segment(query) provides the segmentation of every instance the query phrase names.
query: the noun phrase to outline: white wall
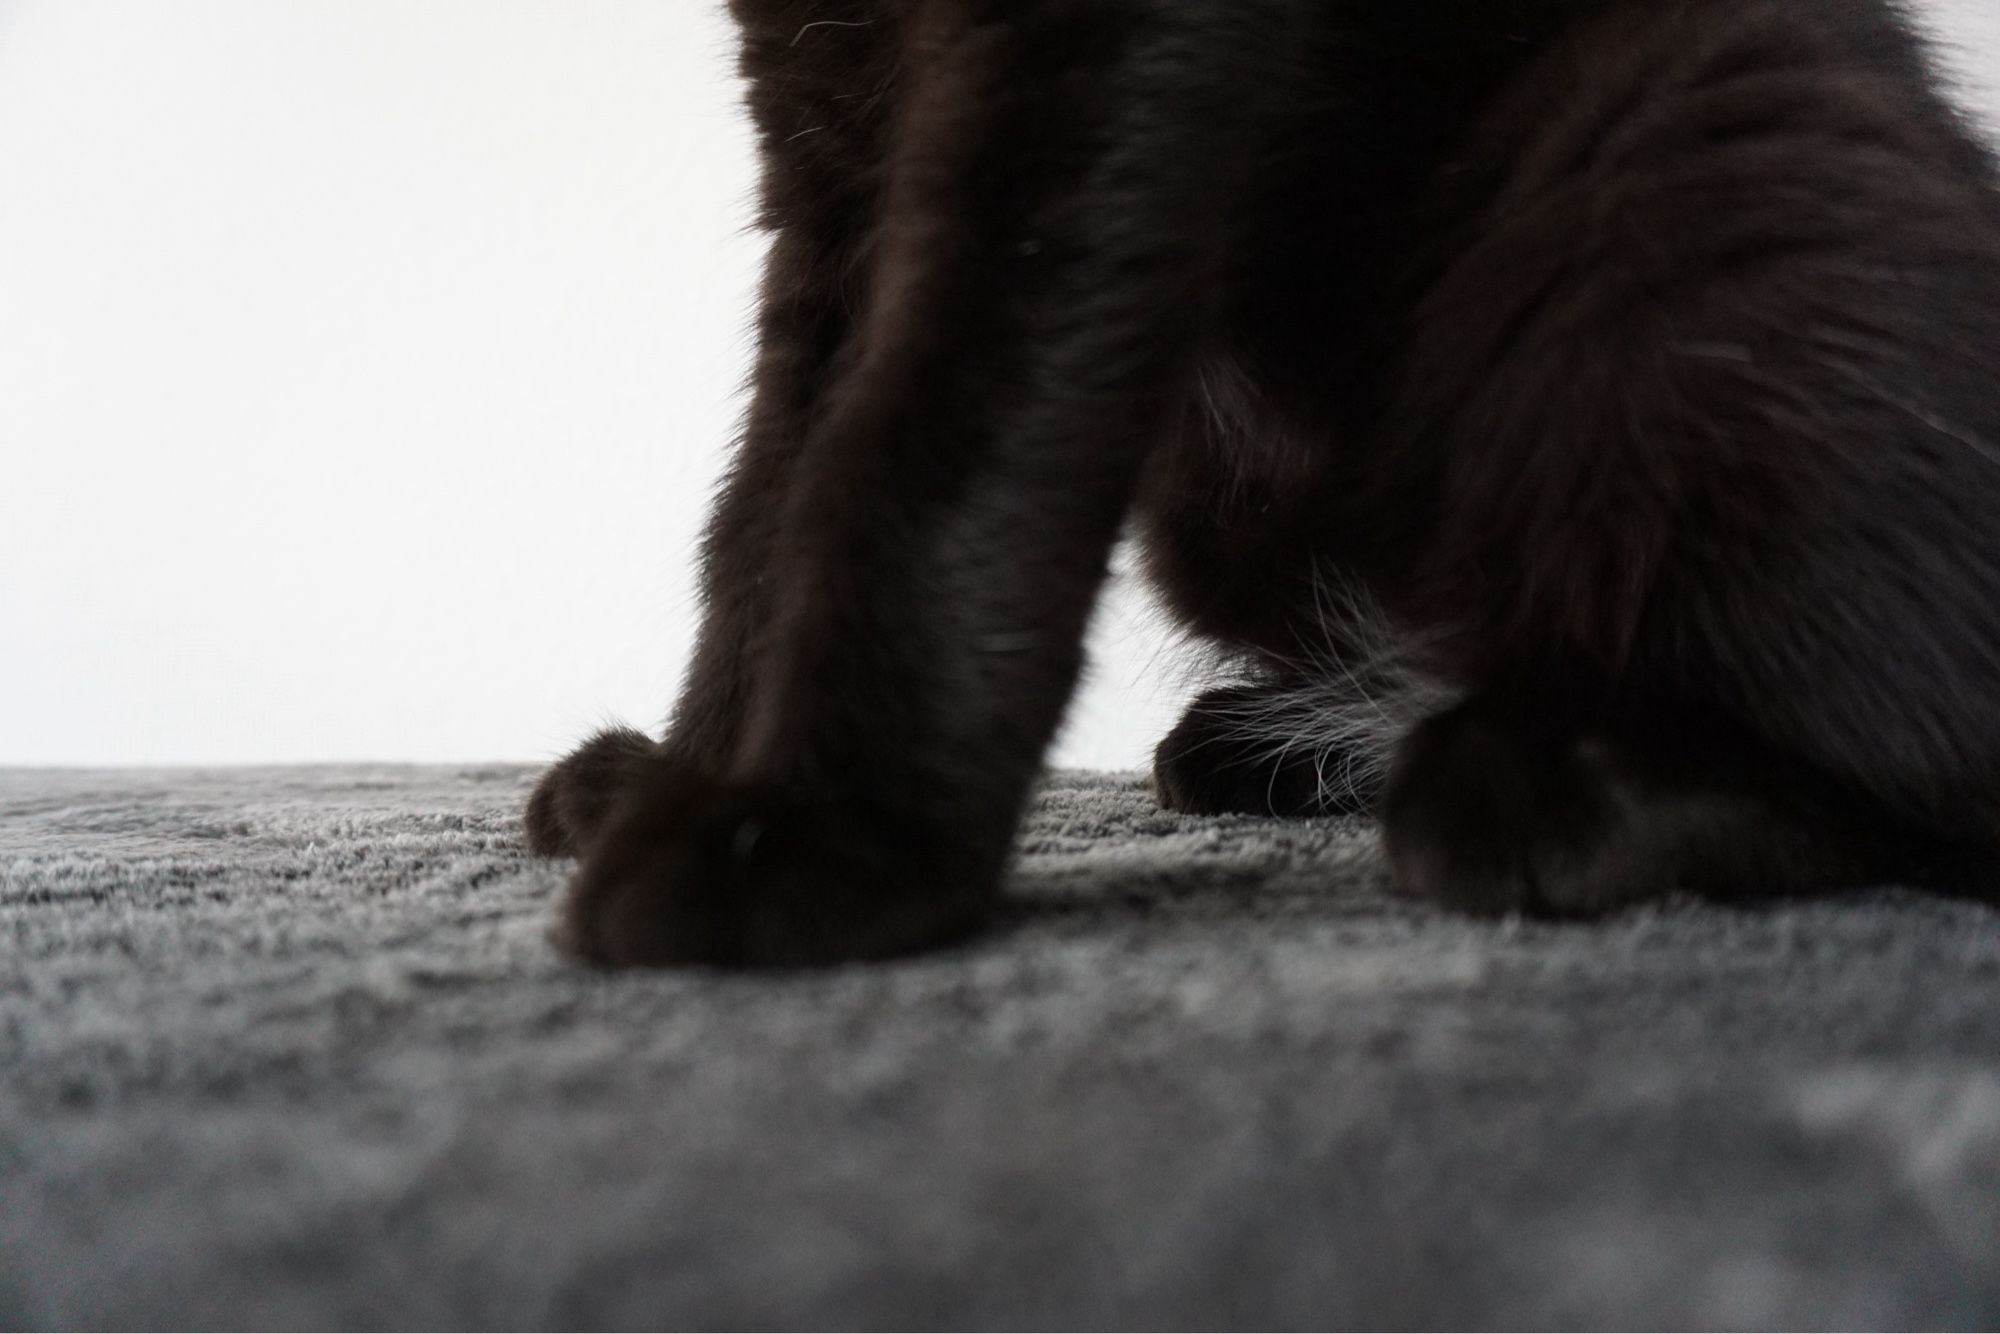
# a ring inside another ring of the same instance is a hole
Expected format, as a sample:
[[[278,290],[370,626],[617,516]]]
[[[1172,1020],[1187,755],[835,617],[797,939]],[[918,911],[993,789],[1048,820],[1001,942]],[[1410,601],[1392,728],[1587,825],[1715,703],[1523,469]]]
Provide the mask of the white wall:
[[[0,764],[135,764],[364,759],[546,758],[603,718],[658,721],[691,639],[690,545],[735,415],[758,244],[743,232],[753,162],[734,104],[727,24],[702,0],[0,0]],[[1137,604],[1120,597],[1101,621],[1094,674],[1056,758],[1075,764],[1136,765],[1171,718],[1177,692]],[[2000,105],[2000,0],[1935,0],[1928,8],[1967,49],[1986,105]]]

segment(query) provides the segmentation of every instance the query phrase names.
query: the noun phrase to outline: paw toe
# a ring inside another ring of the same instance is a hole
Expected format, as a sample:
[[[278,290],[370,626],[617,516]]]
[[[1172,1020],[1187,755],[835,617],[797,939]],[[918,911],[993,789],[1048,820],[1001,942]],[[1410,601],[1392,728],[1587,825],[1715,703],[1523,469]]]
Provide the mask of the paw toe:
[[[611,816],[568,890],[558,935],[578,957],[615,967],[708,963],[728,965],[743,962],[740,915],[733,892],[742,840],[734,831],[745,824],[752,803],[747,795],[702,785],[682,775],[657,774],[635,785],[626,802]]]
[[[653,740],[631,729],[615,728],[598,733],[544,773],[527,803],[523,819],[529,848],[538,856],[575,856],[588,846],[631,781],[636,769],[658,752]]]

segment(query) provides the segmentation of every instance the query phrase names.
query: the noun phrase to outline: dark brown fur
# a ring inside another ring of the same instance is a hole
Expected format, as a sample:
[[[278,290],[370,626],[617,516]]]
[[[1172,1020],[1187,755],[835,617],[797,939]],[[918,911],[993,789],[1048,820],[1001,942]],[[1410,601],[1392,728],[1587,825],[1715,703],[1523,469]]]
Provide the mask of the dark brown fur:
[[[1375,808],[1404,888],[1476,912],[1596,913],[1666,892],[1797,893],[1979,865],[2000,840],[2000,214],[1990,162],[1939,98],[1908,25],[1878,0],[736,0],[772,235],[750,419],[704,546],[706,621],[667,739],[608,733],[551,771],[529,808],[533,846],[582,858],[564,917],[573,948],[607,964],[804,964],[915,951],[976,927],[997,893],[1017,819],[1079,671],[1081,637],[1114,543],[1129,520],[1170,609],[1240,664],[1242,680],[1202,698],[1158,752],[1158,790],[1181,810]],[[1406,720],[1385,781],[1321,782],[1363,743],[1339,719],[1357,701]]]

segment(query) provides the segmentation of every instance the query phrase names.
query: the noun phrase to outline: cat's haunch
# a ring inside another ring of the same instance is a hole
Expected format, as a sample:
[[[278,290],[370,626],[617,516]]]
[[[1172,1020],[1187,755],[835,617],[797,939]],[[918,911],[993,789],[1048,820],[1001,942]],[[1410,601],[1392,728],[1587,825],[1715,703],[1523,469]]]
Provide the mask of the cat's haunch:
[[[1461,911],[1592,915],[1679,890],[1723,897],[1822,892],[1947,868],[1972,883],[2000,859],[2000,197],[1990,156],[1942,99],[1926,50],[1889,0],[816,0],[735,0],[771,235],[752,407],[703,547],[704,625],[666,738],[607,732],[549,772],[528,811],[534,848],[581,858],[563,915],[570,948],[608,964],[799,965],[902,954],[974,930],[999,891],[1017,821],[1079,671],[1083,634],[1114,543],[1129,523],[1166,607],[1239,666],[1160,746],[1157,791],[1178,810],[1377,814],[1399,885]]]

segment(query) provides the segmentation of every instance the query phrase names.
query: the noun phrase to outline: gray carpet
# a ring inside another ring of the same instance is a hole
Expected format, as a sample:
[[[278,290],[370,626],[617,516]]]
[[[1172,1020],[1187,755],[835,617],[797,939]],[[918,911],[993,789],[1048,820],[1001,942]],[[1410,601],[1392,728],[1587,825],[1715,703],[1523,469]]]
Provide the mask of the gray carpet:
[[[542,933],[565,867],[524,855],[515,826],[525,770],[349,769],[0,775],[0,1326],[1736,1326],[1994,1326],[2000,1315],[2000,912],[1894,893],[1744,912],[1680,903],[1591,927],[1460,921],[1391,897],[1362,826],[1167,817],[1125,776],[1053,778],[1027,832],[1010,916],[972,947],[907,964],[787,977],[598,974],[553,957]]]

